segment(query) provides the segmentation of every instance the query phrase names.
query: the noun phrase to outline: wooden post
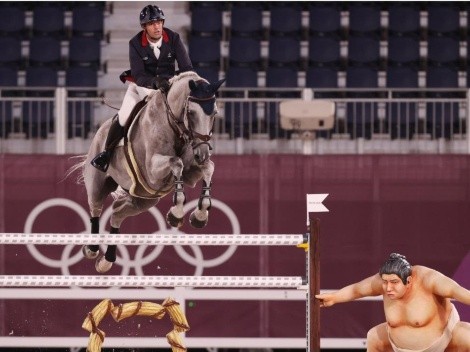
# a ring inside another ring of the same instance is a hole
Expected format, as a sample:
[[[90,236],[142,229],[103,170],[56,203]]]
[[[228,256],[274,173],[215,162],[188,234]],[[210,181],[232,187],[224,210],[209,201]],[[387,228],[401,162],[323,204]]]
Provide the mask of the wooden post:
[[[310,219],[310,234],[308,256],[308,263],[309,267],[308,274],[308,281],[310,297],[306,297],[309,301],[308,306],[309,311],[307,313],[310,317],[308,324],[310,328],[308,345],[310,347],[308,352],[320,352],[320,303],[315,297],[315,295],[320,293],[320,255],[319,244],[320,222],[319,218]]]

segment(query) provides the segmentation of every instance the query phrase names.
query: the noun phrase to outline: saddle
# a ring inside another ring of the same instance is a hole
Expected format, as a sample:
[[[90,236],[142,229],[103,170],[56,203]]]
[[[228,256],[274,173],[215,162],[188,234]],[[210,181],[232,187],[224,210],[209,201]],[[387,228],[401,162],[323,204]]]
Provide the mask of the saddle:
[[[134,107],[124,128],[125,131],[124,136],[124,153],[126,161],[125,166],[127,172],[132,182],[130,189],[128,190],[131,195],[136,197],[148,199],[157,199],[168,193],[152,189],[148,184],[142,174],[137,163],[135,155],[133,151],[131,140],[129,138],[133,128],[134,128],[141,115],[141,112],[147,103],[147,96]]]

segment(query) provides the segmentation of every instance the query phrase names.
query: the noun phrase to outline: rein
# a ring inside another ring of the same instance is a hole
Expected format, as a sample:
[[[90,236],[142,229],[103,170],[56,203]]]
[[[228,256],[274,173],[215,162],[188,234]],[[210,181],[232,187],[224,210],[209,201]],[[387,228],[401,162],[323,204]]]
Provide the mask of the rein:
[[[185,125],[184,120],[187,115],[188,110],[190,101],[198,103],[215,99],[215,95],[211,97],[207,98],[199,98],[188,96],[181,116],[177,118],[172,111],[167,99],[167,95],[163,94],[165,103],[167,110],[167,118],[170,125],[173,130],[178,137],[186,143],[192,142],[192,148],[195,149],[203,144],[207,144],[212,151],[212,147],[209,141],[211,140],[213,131],[213,125],[209,134],[202,134],[198,132],[193,130],[188,121],[188,126]],[[202,141],[198,143],[194,143],[196,139]]]

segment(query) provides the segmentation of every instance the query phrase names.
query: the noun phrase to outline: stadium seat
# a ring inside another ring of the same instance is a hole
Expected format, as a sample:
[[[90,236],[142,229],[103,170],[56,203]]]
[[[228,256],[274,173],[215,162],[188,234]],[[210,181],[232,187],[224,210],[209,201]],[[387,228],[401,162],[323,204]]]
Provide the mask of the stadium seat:
[[[87,138],[90,131],[94,113],[93,102],[87,101],[83,98],[96,97],[97,93],[96,90],[73,90],[74,87],[84,88],[85,87],[97,87],[97,75],[96,70],[88,67],[71,67],[66,70],[66,79],[65,83],[68,88],[68,96],[74,98],[82,98],[80,101],[68,101],[67,106],[68,138],[80,137]]]
[[[219,79],[219,68],[215,67],[195,67],[194,70],[197,74],[203,78],[204,78],[210,82],[217,82]]]
[[[446,89],[458,88],[458,72],[455,68],[447,67],[443,67],[428,66],[426,73],[426,87],[431,88],[442,88],[442,91],[428,92],[427,96],[436,100],[426,104],[426,111],[427,131],[431,134],[432,138],[444,138],[449,139],[453,133],[460,133],[459,112],[459,104],[454,102],[445,101],[445,99],[455,97],[453,93]],[[437,99],[444,99],[440,101]]]
[[[360,36],[350,36],[348,42],[348,61],[349,65],[365,65],[369,66],[378,67],[380,63],[380,41],[376,38],[372,37]]]
[[[69,66],[77,66],[92,67],[96,69],[100,68],[101,51],[100,40],[92,37],[71,37],[69,44]]]
[[[102,6],[94,6],[93,7],[94,3],[85,3],[86,5],[79,6],[73,7],[72,12],[72,36],[77,36],[92,37],[100,40],[104,38],[104,14]]]
[[[218,38],[222,38],[222,9],[218,6],[191,6],[191,34],[198,36],[215,36]]]
[[[413,136],[419,123],[417,114],[418,110],[417,103],[413,102],[392,102],[387,104],[385,123],[388,131],[390,132],[392,139],[411,139]],[[397,67],[389,66],[386,71],[388,88],[418,88],[418,70],[410,66],[403,66]],[[409,93],[405,91],[403,92],[395,92],[394,96],[398,98],[403,98],[410,97]]]
[[[460,23],[460,15],[459,8],[456,4],[448,3],[434,2],[430,2],[427,7],[428,13],[428,31],[429,35],[445,35],[458,37],[459,33]]]
[[[266,88],[281,88],[283,89],[278,89],[272,92],[267,93],[269,97],[282,98],[298,97],[298,93],[286,91],[285,88],[294,88],[298,87],[298,80],[297,69],[290,67],[268,67],[266,73]],[[267,128],[270,138],[273,139],[290,137],[292,132],[284,130],[280,127],[280,120],[278,108],[278,104],[274,103],[266,103],[266,108],[265,108]]]
[[[231,138],[248,138],[252,132],[258,132],[258,123],[256,109],[256,103],[240,102],[226,102],[224,108],[225,130],[229,134]],[[250,67],[229,67],[226,72],[226,86],[230,88],[249,88],[258,86],[258,82],[257,69]],[[244,95],[236,94],[231,94],[232,97],[240,98]]]
[[[407,66],[412,65],[415,67],[419,67],[420,57],[420,43],[418,38],[413,36],[402,36],[390,35],[388,41],[388,65],[395,66]]]
[[[13,107],[11,101],[0,101],[0,138],[7,138],[12,129],[13,115]],[[16,87],[18,84],[18,74],[16,69],[11,67],[5,66],[0,66],[0,87]],[[15,96],[18,92],[10,91],[12,92],[7,91],[2,88],[2,96],[6,97],[11,96]]]
[[[301,46],[300,41],[298,38],[291,36],[270,36],[269,43],[269,65],[274,66],[291,66],[300,69],[301,65],[301,55],[300,48]]]
[[[418,38],[420,37],[420,11],[419,7],[416,3],[392,2],[388,2],[388,8],[389,20],[388,27],[389,35],[400,36],[414,36]]]
[[[51,36],[39,36],[31,38],[30,44],[29,59],[29,64],[32,66],[49,66],[53,67],[57,69],[62,66],[61,51],[61,44],[60,40]]]
[[[259,39],[263,38],[262,9],[263,11],[261,4],[254,2],[234,2],[231,11],[231,19],[230,30],[232,36],[245,36],[254,37]]]
[[[33,37],[40,36],[51,36],[58,39],[66,39],[65,22],[64,20],[65,16],[65,9],[60,4],[56,3],[53,5],[46,3],[45,4],[41,3],[41,5],[36,5],[33,12],[33,16],[32,31]]]
[[[261,58],[261,43],[259,39],[248,37],[231,37],[229,44],[229,60],[230,66],[246,66],[255,67],[260,69],[262,65]]]
[[[428,37],[428,46],[427,57],[429,65],[442,66],[447,66],[456,67],[459,65],[460,53],[460,44],[458,39],[454,37],[435,36],[433,35]]]
[[[189,55],[192,63],[194,67],[214,67],[218,69],[220,66],[221,53],[220,46],[220,39],[213,37],[203,37],[191,35],[189,41]]]
[[[348,3],[349,13],[349,29],[350,35],[360,35],[375,36],[380,37],[381,24],[380,21],[380,6],[373,2],[351,2]]]
[[[299,3],[294,2],[286,3],[282,3],[272,2],[270,5],[270,35],[274,35],[279,36],[283,35],[290,36],[296,36],[301,38],[302,34],[302,9]]]
[[[346,116],[347,130],[353,138],[363,138],[370,139],[375,125],[378,124],[377,103],[373,102],[351,102],[346,104]],[[348,67],[346,71],[346,88],[370,88],[372,92],[374,88],[378,87],[378,71],[371,67],[366,66],[362,67]],[[358,93],[356,95],[351,93],[351,97],[374,97],[373,93],[369,93],[369,95]]]
[[[26,101],[22,103],[23,126],[23,130],[26,134],[28,138],[47,138],[50,134],[54,132],[54,101]],[[25,87],[34,89],[26,91],[26,95],[30,97],[41,98],[54,97],[54,89],[58,83],[58,73],[54,68],[48,67],[28,67],[26,71]],[[50,88],[50,90],[38,89],[33,88]]]
[[[341,59],[340,46],[340,42],[338,38],[332,37],[310,36],[308,43],[308,54],[309,66],[328,66],[330,67],[335,66],[339,68],[340,63]]]
[[[22,53],[21,42],[13,37],[0,37],[0,47],[2,51],[2,55],[0,55],[0,66],[8,66],[18,68],[24,68],[24,61],[22,57]]]
[[[15,38],[20,39],[28,37],[28,32],[26,26],[26,17],[24,8],[18,2],[18,5],[12,5],[2,6],[0,10],[0,37],[6,36]],[[15,4],[14,2],[9,4]]]
[[[309,31],[310,35],[319,36],[335,36],[339,38],[342,37],[341,16],[341,9],[338,3],[322,2],[308,2],[309,20]]]

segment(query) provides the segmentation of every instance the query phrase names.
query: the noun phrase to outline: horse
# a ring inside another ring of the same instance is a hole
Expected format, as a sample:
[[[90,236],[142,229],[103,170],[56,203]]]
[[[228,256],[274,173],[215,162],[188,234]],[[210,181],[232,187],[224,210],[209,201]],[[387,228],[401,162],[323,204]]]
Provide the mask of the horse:
[[[146,98],[146,103],[137,114],[124,139],[125,143],[116,147],[106,174],[92,166],[90,162],[95,155],[104,149],[104,144],[112,119],[107,120],[98,130],[91,143],[88,153],[74,166],[74,170],[81,170],[81,180],[85,185],[90,213],[91,233],[99,233],[99,219],[103,209],[103,205],[108,195],[113,195],[110,233],[118,234],[122,223],[128,217],[137,215],[156,205],[162,197],[173,191],[173,204],[166,216],[167,224],[178,229],[183,224],[185,197],[184,186],[194,187],[202,178],[202,188],[197,207],[190,215],[190,223],[193,227],[202,228],[207,224],[211,201],[211,181],[215,166],[210,159],[212,147],[210,143],[217,111],[216,94],[224,79],[212,84],[194,72],[190,71],[173,77],[170,81],[170,89],[166,95],[159,90],[153,90]],[[95,268],[100,274],[109,271],[116,259],[116,245],[108,245],[105,254],[99,254],[99,245],[84,245],[81,250],[87,259],[96,259]]]

